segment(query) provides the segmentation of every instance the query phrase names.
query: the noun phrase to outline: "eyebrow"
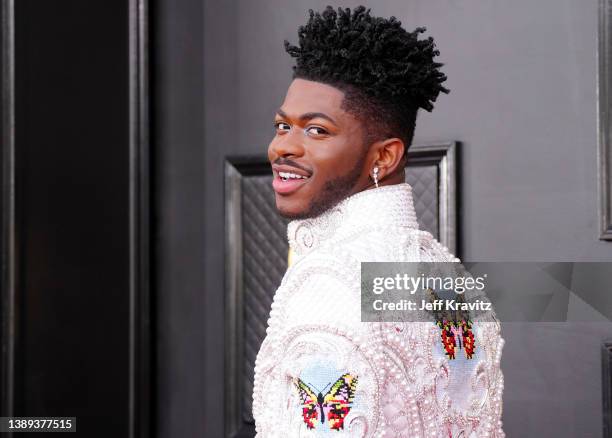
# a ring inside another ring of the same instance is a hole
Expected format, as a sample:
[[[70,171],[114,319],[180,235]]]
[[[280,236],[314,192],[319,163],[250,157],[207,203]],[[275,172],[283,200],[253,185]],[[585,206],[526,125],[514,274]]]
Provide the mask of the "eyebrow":
[[[324,113],[318,112],[309,112],[303,114],[298,117],[299,120],[303,122],[308,121],[315,118],[321,118],[327,120],[337,126],[336,121],[332,118]],[[290,118],[282,109],[278,109],[277,114],[284,118],[288,119]]]

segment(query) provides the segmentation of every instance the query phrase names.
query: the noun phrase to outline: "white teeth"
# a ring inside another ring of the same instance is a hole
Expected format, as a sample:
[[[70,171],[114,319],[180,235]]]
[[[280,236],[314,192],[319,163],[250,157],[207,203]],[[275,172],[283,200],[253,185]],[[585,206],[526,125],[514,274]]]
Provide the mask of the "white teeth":
[[[306,178],[308,177],[295,174],[288,172],[279,172],[279,176],[284,179],[308,179]]]

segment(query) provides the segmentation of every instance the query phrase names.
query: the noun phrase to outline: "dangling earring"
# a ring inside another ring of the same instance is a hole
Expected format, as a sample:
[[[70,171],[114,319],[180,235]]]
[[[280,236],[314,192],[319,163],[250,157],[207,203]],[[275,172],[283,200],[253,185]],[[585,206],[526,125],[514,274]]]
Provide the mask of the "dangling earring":
[[[379,169],[376,165],[373,169],[373,178],[375,185],[376,188],[378,188],[378,175]]]

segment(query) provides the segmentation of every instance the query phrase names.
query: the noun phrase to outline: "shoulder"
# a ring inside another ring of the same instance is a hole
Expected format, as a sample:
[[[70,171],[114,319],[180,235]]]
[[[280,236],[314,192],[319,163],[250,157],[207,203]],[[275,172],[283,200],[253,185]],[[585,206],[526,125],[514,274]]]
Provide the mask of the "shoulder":
[[[271,316],[284,327],[306,324],[323,324],[332,321],[336,324],[359,321],[360,317],[360,266],[358,262],[317,250],[317,254],[308,255],[300,259],[289,268],[280,286],[275,295]]]
[[[450,252],[448,248],[440,243],[431,233],[427,231],[419,230],[416,234],[415,242],[418,246],[420,261],[431,262],[460,262],[460,259]]]
[[[358,280],[360,266],[357,258],[353,257],[349,249],[341,245],[337,245],[329,250],[320,250],[310,253],[298,258],[288,269],[281,283],[281,287],[288,287],[295,290],[307,287],[313,287],[322,281],[335,281],[345,283],[352,283]]]
[[[331,250],[339,254],[344,252],[347,259],[356,259],[360,261],[414,261],[437,262],[457,262],[461,261],[433,236],[430,232],[409,227],[395,226],[387,226],[385,227],[375,227],[336,244]]]

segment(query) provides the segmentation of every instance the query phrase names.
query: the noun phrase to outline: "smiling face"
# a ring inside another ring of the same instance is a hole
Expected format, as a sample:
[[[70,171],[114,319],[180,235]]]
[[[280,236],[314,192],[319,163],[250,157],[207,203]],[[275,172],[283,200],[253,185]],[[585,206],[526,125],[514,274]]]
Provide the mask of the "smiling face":
[[[282,216],[292,219],[314,217],[329,209],[345,198],[370,186],[368,150],[365,140],[365,128],[358,118],[342,109],[344,92],[332,86],[317,82],[300,79],[295,79],[290,86],[284,101],[275,118],[276,134],[268,147],[268,157],[273,169],[274,178],[273,187],[275,191],[277,208]]]

